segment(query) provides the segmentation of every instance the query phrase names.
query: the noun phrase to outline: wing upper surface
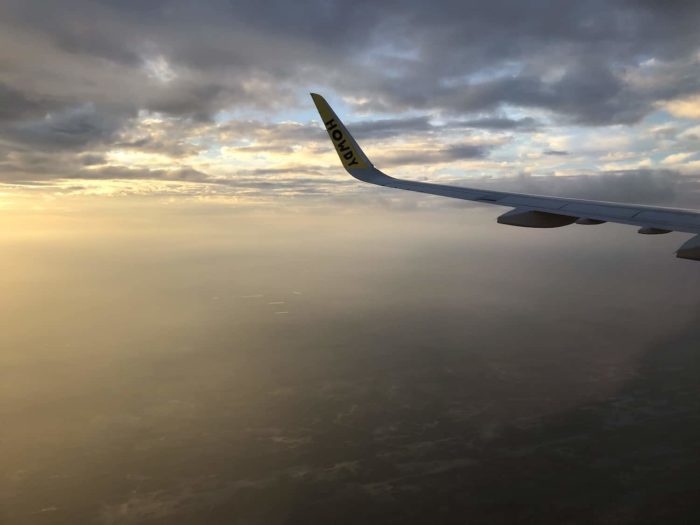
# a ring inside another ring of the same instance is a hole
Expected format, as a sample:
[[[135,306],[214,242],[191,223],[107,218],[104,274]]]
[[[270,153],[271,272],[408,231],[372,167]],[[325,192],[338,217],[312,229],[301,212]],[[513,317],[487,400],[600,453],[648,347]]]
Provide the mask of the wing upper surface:
[[[557,227],[576,221],[582,224],[597,224],[609,222],[638,226],[641,233],[664,233],[675,231],[700,234],[700,213],[690,210],[567,198],[497,191],[398,179],[387,175],[375,168],[324,98],[316,94],[311,94],[313,99],[344,167],[349,174],[361,181],[382,186],[429,194],[514,208],[516,213],[509,212],[500,223],[530,227]],[[694,258],[700,244],[700,237],[687,242],[677,253],[682,258]],[[572,218],[570,222],[561,217]]]

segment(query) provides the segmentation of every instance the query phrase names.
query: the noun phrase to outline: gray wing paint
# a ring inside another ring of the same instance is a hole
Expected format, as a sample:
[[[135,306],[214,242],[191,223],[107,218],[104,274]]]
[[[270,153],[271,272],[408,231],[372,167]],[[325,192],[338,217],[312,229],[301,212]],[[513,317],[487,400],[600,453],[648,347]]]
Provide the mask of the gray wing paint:
[[[413,181],[391,177],[375,168],[324,98],[316,93],[311,95],[344,167],[349,174],[361,181],[382,186],[453,198],[509,207],[514,209],[498,217],[498,223],[516,226],[539,228],[561,227],[575,222],[579,224],[600,224],[606,222],[622,223],[639,227],[639,234],[660,234],[675,231],[697,234],[676,251],[678,257],[687,259],[700,260],[700,229],[700,213],[691,210],[624,204],[619,203],[504,192]]]

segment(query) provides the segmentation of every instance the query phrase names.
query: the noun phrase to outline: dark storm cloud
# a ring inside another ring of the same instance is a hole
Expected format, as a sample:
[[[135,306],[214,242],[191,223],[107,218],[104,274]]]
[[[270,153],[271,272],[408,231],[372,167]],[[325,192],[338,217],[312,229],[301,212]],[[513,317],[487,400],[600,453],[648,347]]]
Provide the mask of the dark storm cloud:
[[[539,125],[535,119],[528,117],[517,119],[513,119],[502,117],[487,117],[476,119],[453,123],[448,125],[448,127],[460,127],[481,129],[494,130],[518,130],[529,131],[535,129]]]
[[[430,131],[435,127],[430,123],[430,119],[427,115],[418,117],[391,119],[385,119],[370,121],[363,121],[347,124],[353,134],[359,138],[389,137],[401,134],[405,134]]]
[[[442,90],[436,93],[439,101],[447,107],[456,110],[477,110],[497,107],[501,104],[506,103],[522,107],[530,107],[548,109],[566,116],[571,116],[576,123],[600,125],[611,123],[632,123],[638,121],[650,110],[649,101],[644,97],[635,97],[616,74],[604,65],[595,63],[583,66],[579,64],[569,67],[562,78],[552,82],[545,82],[539,75],[527,73],[477,84],[465,84],[456,89]]]
[[[432,150],[401,152],[385,156],[383,163],[388,166],[423,165],[463,160],[478,159],[485,158],[489,152],[489,147],[480,145],[464,144],[456,144]]]
[[[86,154],[80,156],[79,159],[80,163],[84,166],[89,166],[105,164],[107,159],[102,155],[96,154]]]
[[[29,95],[0,82],[0,122],[17,120],[26,117],[40,115],[56,105],[46,99]]]
[[[548,156],[565,156],[569,155],[569,151],[559,150],[545,150],[543,153]]]
[[[88,105],[67,108],[61,111],[47,114],[44,118],[29,120],[18,122],[0,129],[0,136],[19,144],[24,144],[51,150],[78,150],[96,143],[109,143],[124,124],[125,119],[119,115],[113,114],[108,110],[102,111],[92,105]]]
[[[69,0],[60,4],[10,1],[4,9],[5,18],[44,34],[58,48],[70,54],[92,56],[136,68],[150,55],[162,54],[174,64],[200,73],[191,105],[205,93],[234,92],[246,81],[245,74],[260,74],[276,81],[300,83],[300,75],[326,67],[330,69],[316,79],[340,79],[348,66],[353,65],[352,75],[344,75],[345,83],[366,85],[365,91],[383,100],[419,108],[436,104],[461,111],[489,107],[504,102],[545,107],[568,114],[584,122],[606,121],[593,103],[593,99],[614,112],[607,120],[633,119],[648,107],[646,97],[629,97],[618,67],[636,67],[641,59],[655,56],[668,61],[688,58],[700,41],[696,28],[700,11],[694,3],[658,2],[594,2],[557,4],[542,0],[527,2],[504,0],[489,2],[407,2],[397,6],[360,1],[355,4],[353,24],[343,17],[346,5],[340,2],[269,2],[263,10],[258,3],[211,0],[207,2],[161,1],[152,3],[146,8],[135,2]],[[374,49],[377,64],[389,58],[412,67],[400,70],[361,67],[364,52]],[[177,102],[162,104],[163,110],[179,113],[188,107],[186,95]],[[561,75],[556,80],[542,80],[538,74],[559,67]],[[497,78],[482,81],[477,78],[460,83],[458,79],[485,73]],[[408,57],[395,56],[391,50],[404,48],[414,52]],[[252,100],[256,94],[245,89],[240,94]],[[150,103],[155,107],[163,102],[155,98]],[[223,83],[221,72],[232,77]],[[511,66],[505,75],[497,70]]]

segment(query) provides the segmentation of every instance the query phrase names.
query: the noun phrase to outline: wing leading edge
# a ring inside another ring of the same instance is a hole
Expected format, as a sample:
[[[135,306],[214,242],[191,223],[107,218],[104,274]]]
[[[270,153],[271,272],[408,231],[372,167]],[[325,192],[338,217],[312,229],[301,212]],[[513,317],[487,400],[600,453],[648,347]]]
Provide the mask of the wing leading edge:
[[[322,96],[312,93],[312,98],[343,166],[349,174],[361,181],[382,186],[429,194],[509,207],[514,208],[500,216],[497,221],[502,224],[535,228],[549,228],[565,226],[573,223],[590,225],[611,222],[637,226],[641,234],[661,234],[673,231],[697,234],[679,248],[675,255],[680,258],[700,260],[700,213],[688,210],[637,205],[496,191],[412,181],[391,177],[376,169],[330,106]]]

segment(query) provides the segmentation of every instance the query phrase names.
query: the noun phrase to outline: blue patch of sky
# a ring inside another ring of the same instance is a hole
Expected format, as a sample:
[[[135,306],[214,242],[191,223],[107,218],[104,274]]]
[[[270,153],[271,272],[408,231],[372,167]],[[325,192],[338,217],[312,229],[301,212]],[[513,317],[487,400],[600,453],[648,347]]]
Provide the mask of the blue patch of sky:
[[[658,125],[673,124],[677,124],[680,122],[678,120],[665,110],[659,110],[654,112],[653,112],[645,117],[642,122],[643,124]]]

